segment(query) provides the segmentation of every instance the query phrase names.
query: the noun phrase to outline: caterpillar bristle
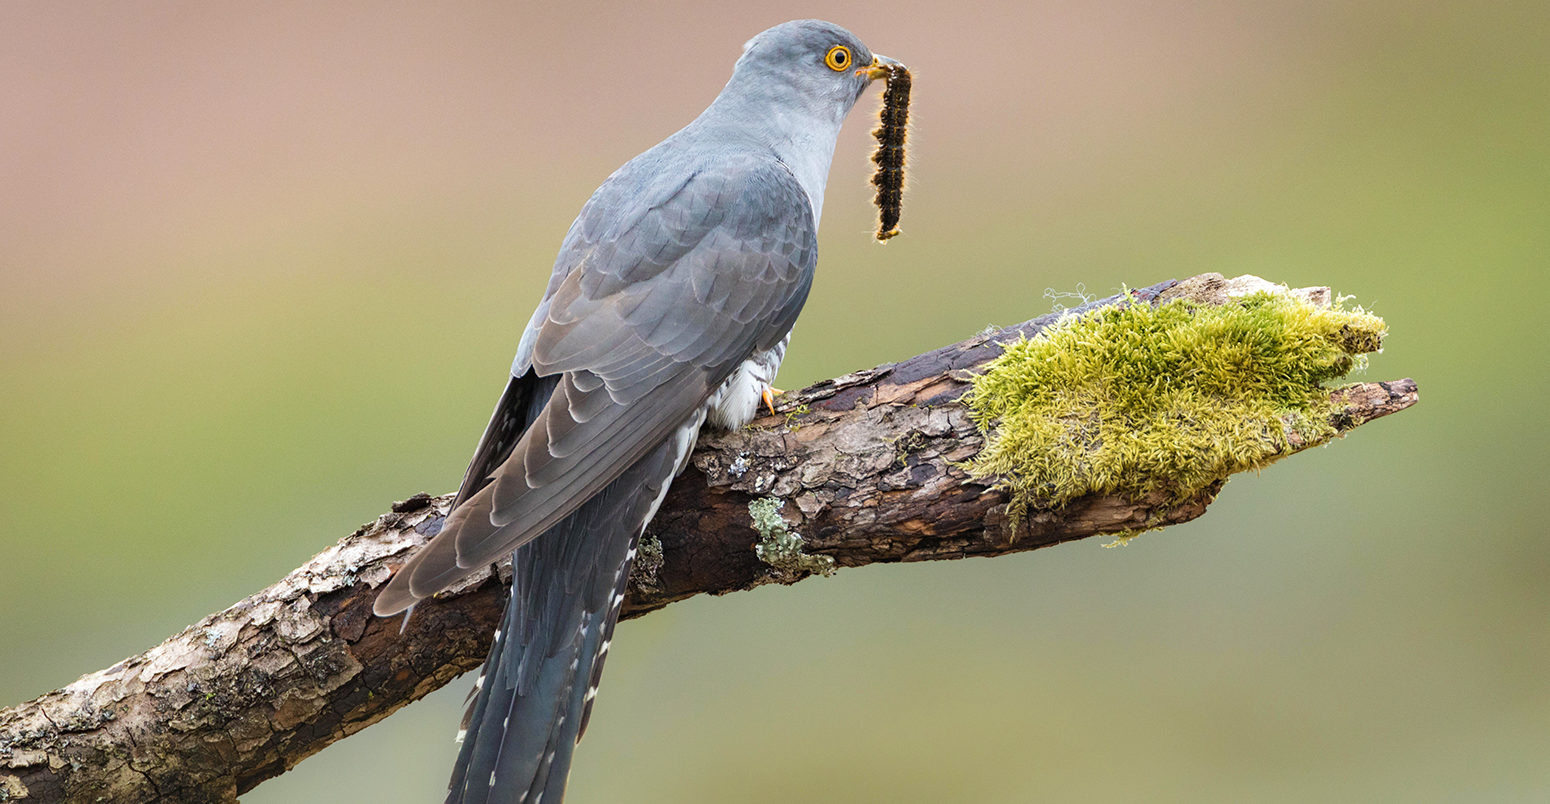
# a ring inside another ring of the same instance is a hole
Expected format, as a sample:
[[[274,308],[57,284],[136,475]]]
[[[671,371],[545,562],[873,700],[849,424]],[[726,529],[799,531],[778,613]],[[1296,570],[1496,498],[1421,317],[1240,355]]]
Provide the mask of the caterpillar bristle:
[[[879,211],[879,225],[875,237],[881,243],[901,233],[898,224],[902,208],[909,99],[911,87],[911,76],[907,68],[898,63],[890,66],[883,95],[878,126],[872,133],[878,144],[870,160],[877,166],[870,183],[877,189],[874,201]]]

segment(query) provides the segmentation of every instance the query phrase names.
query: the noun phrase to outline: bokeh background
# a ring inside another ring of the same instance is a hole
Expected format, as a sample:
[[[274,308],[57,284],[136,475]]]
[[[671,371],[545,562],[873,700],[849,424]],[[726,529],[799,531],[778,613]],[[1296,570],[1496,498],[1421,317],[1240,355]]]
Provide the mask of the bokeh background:
[[[779,382],[786,388],[895,359],[1049,310],[1045,289],[1098,295],[1208,270],[1334,287],[1387,317],[1393,335],[1366,378],[1418,378],[1422,404],[1330,446],[1230,483],[1207,517],[1107,551],[1095,540],[1003,559],[848,570],[831,579],[682,604],[620,629],[593,726],[574,768],[572,802],[1524,801],[1550,798],[1550,549],[1545,540],[1547,375],[1539,295],[1550,247],[1550,9],[1544,2],[1183,2],[467,3],[463,5],[30,2],[0,4],[0,703],[20,702],[136,652],[272,581],[402,497],[456,486],[569,219],[610,170],[689,120],[719,91],[743,40],[783,19],[823,15],[916,69],[911,183],[903,238],[873,245],[867,155],[874,100],[863,100],[838,147],[827,200],[819,278]],[[245,797],[246,802],[439,801],[466,679],[304,763]]]

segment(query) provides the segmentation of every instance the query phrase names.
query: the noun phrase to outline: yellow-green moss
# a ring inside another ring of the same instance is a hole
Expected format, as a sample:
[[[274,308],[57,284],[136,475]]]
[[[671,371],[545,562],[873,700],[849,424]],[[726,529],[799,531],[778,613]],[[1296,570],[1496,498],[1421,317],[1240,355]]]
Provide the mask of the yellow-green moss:
[[[978,425],[987,432],[986,447],[968,466],[977,479],[994,477],[1014,492],[1014,514],[1030,506],[1052,508],[1089,493],[1122,494],[1135,499],[1161,489],[1180,501],[1235,472],[1261,467],[1287,451],[1287,429],[1312,442],[1333,436],[1326,381],[1346,375],[1366,352],[1377,351],[1387,328],[1381,319],[1359,308],[1321,307],[1289,292],[1260,292],[1215,306],[1178,298],[1155,307],[1144,303],[1105,307],[1068,320],[1037,337],[1010,346],[977,377],[965,399]]]

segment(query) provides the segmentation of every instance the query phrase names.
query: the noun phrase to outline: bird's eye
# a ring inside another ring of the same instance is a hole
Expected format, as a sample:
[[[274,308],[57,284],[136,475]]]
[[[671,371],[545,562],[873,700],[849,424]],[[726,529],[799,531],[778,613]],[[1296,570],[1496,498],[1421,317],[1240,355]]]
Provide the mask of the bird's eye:
[[[850,66],[852,59],[851,51],[848,47],[841,45],[835,45],[828,50],[825,59],[825,64],[831,69],[838,72],[842,72]]]

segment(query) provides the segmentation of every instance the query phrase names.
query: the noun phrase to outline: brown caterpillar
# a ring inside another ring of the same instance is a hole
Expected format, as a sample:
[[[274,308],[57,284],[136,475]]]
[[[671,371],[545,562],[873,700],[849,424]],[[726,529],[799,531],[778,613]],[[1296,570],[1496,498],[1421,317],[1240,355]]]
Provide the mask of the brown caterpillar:
[[[900,233],[898,226],[902,205],[909,96],[911,87],[911,75],[903,64],[890,64],[886,81],[879,126],[872,132],[878,144],[871,161],[878,167],[870,182],[877,188],[875,203],[879,211],[879,225],[876,235],[878,242],[884,242]]]

